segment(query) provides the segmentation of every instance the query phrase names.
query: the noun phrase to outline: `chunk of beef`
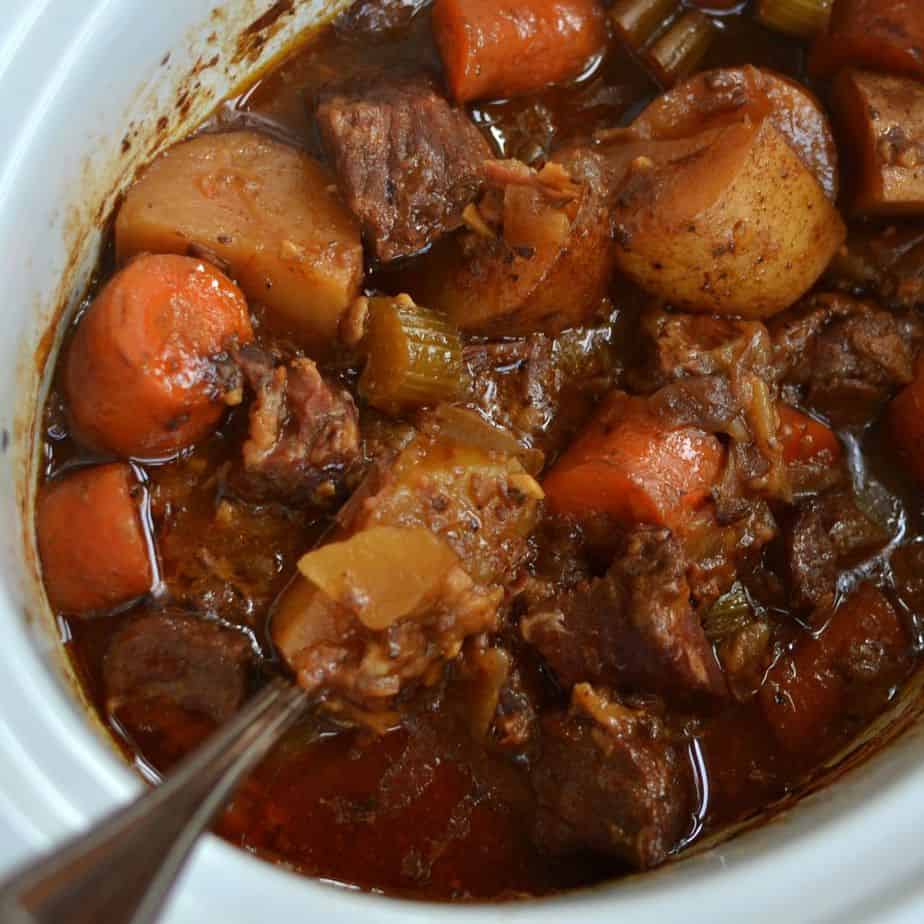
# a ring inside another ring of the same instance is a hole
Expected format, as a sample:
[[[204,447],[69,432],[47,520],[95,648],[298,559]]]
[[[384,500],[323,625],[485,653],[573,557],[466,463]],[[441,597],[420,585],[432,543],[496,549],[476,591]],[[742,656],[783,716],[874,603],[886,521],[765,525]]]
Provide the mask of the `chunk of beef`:
[[[876,297],[891,308],[908,309],[924,305],[924,231],[916,224],[890,225],[881,229],[853,228],[844,246],[832,262],[827,275],[831,284],[849,291],[856,289]]]
[[[924,336],[924,323],[916,315],[893,313],[844,294],[826,293],[811,297],[796,308],[771,321],[775,362],[785,383],[799,388],[804,394],[804,403],[827,417],[836,426],[866,423],[874,417],[884,402],[901,386],[911,382],[915,357]]]
[[[691,820],[692,790],[689,766],[680,748],[672,741],[660,720],[648,710],[630,708],[585,683],[575,687],[568,713],[547,715],[542,724],[542,752],[532,771],[532,782],[538,803],[533,838],[540,849],[553,855],[584,849],[617,856],[640,870],[660,864],[682,837]]]
[[[792,585],[791,606],[811,611],[822,611],[817,618],[822,618],[835,602],[838,575],[841,568],[854,562],[859,555],[875,552],[888,542],[889,535],[881,526],[871,520],[858,506],[854,495],[848,490],[835,490],[802,504],[786,539],[786,552]]]
[[[107,712],[117,717],[127,711],[136,716],[143,712],[151,714],[164,707],[183,710],[205,716],[217,723],[223,722],[237,710],[245,698],[252,655],[249,639],[241,633],[181,612],[165,611],[145,614],[129,620],[114,636],[104,659],[103,669]]]
[[[882,708],[888,700],[890,690],[900,679],[908,666],[907,633],[901,619],[883,594],[871,584],[862,584],[845,600],[819,635],[805,635],[790,653],[780,659],[770,671],[760,694],[763,711],[780,742],[795,753],[816,758],[819,745],[831,741],[832,734],[846,735],[856,730],[858,724]]]
[[[791,494],[787,469],[783,462],[776,407],[779,393],[769,334],[763,323],[675,313],[657,309],[646,312],[641,318],[639,360],[628,376],[633,389],[652,393],[652,404],[660,416],[674,424],[696,425],[712,432],[726,434],[731,440],[729,458],[737,493],[747,493],[787,501]]]
[[[475,198],[482,186],[481,163],[491,155],[488,144],[464,112],[452,107],[423,79],[381,79],[333,90],[319,105],[317,117],[323,140],[337,173],[339,186],[348,205],[358,217],[377,260],[387,261],[421,251],[444,233],[461,226],[463,208]]]
[[[312,361],[303,357],[294,359],[286,365],[274,363],[272,357],[256,348],[240,350],[239,361],[256,396],[250,410],[249,438],[243,446],[244,488],[261,498],[279,498],[291,502],[305,500],[318,504],[328,503],[338,496],[346,470],[359,457],[360,441],[357,410],[350,393],[325,381]]]
[[[466,346],[465,358],[473,385],[470,405],[496,424],[510,430],[524,445],[532,446],[550,454],[561,450],[600,399],[612,388],[620,369],[613,348],[610,324],[564,332],[555,339],[535,333],[523,338],[477,342]]]
[[[724,682],[711,648],[691,604],[689,584],[686,577],[687,559],[678,541],[666,529],[640,529],[629,535],[624,553],[616,558],[605,577],[585,583],[524,617],[521,623],[522,636],[542,653],[565,688],[584,681],[611,686],[664,693],[724,694]]]

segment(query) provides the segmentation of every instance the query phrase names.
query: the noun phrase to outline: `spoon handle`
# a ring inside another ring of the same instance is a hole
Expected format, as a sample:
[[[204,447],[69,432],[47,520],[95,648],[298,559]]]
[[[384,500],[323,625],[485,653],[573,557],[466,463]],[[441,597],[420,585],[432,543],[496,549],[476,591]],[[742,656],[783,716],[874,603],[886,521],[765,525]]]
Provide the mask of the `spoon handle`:
[[[166,777],[164,782],[53,852],[22,868],[0,886],[0,924],[149,924],[155,920],[174,881],[202,831],[226,803],[242,778],[255,766],[287,727],[306,711],[310,701],[295,685],[276,678],[264,687],[247,705]]]

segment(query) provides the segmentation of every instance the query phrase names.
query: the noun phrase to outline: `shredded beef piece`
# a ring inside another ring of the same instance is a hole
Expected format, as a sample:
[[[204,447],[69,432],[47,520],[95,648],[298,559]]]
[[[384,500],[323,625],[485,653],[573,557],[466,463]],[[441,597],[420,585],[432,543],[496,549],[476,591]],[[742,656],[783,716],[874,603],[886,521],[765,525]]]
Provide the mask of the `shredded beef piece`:
[[[834,603],[838,572],[837,557],[819,512],[812,504],[800,512],[787,538],[787,554],[792,586],[792,604],[797,607],[811,609],[828,608]]]
[[[679,543],[668,530],[642,528],[629,535],[624,553],[616,558],[605,577],[584,583],[522,618],[521,633],[546,659],[565,688],[583,681],[663,693],[706,693],[720,696],[725,692],[723,678],[690,601],[690,588],[686,578],[687,560]]]
[[[615,361],[610,324],[565,331],[555,339],[538,333],[523,338],[477,342],[467,345],[464,356],[473,385],[470,403],[495,424],[510,430],[524,445],[536,447],[550,454],[560,451],[602,396],[612,388],[621,369]]]
[[[799,388],[804,394],[804,403],[827,417],[836,427],[867,423],[895,391],[912,380],[914,360],[924,335],[924,324],[916,315],[891,313],[867,302],[843,294],[827,293],[811,297],[796,308],[771,321],[775,362],[785,383]]]
[[[924,231],[912,224],[902,226],[890,225],[883,229],[871,230],[864,228],[852,229],[844,246],[832,262],[827,275],[832,285],[849,291],[858,289],[879,299],[889,307],[908,309],[924,305]]]
[[[691,819],[692,793],[689,767],[681,750],[672,742],[660,720],[648,710],[629,708],[587,684],[576,686],[568,713],[547,715],[542,722],[542,753],[532,770],[532,781],[538,804],[533,839],[540,849],[553,854],[589,849],[619,857],[640,870],[661,864],[683,835]]]
[[[104,679],[107,710],[112,716],[130,711],[136,718],[143,709],[149,715],[164,706],[181,709],[208,717],[216,723],[222,723],[237,710],[246,696],[248,676],[252,655],[249,639],[241,633],[181,612],[168,611],[146,614],[128,621],[113,638],[104,660]]]
[[[769,333],[762,323],[674,313],[658,309],[647,311],[641,318],[639,361],[627,375],[632,388],[651,394],[651,403],[656,412],[673,425],[693,425],[730,437],[730,460],[737,482],[736,492],[789,501],[792,491],[783,458],[775,409],[779,392]]]
[[[239,360],[249,383],[256,396],[250,410],[249,438],[243,447],[244,490],[261,498],[279,498],[291,502],[305,499],[316,504],[328,503],[338,497],[346,470],[360,455],[360,440],[357,409],[349,393],[325,381],[312,360],[297,357],[286,365],[275,365],[272,357],[256,348],[247,347],[240,351]]]
[[[446,232],[461,226],[463,208],[475,199],[483,184],[481,165],[490,155],[490,147],[467,115],[436,94],[427,80],[381,77],[331,91],[320,104],[316,115],[324,143],[334,165],[343,197],[360,220],[377,259],[387,261],[417,253]]]
[[[792,586],[791,605],[801,609],[826,611],[834,604],[839,571],[859,555],[873,553],[888,543],[889,535],[860,510],[852,493],[847,490],[836,490],[812,499],[801,506],[794,523],[786,536],[786,551]]]

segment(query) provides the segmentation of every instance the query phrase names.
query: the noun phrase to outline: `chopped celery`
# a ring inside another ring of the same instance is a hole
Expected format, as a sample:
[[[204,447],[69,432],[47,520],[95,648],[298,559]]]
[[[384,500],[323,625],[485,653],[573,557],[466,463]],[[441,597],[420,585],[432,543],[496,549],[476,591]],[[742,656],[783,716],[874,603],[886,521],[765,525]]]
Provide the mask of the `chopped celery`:
[[[760,0],[756,12],[756,19],[770,29],[806,39],[810,38],[823,31],[827,25],[830,15],[833,0]]]
[[[610,19],[615,29],[624,42],[634,51],[640,51],[676,12],[679,6],[678,0],[616,0],[610,11]]]
[[[662,86],[668,88],[692,73],[703,59],[715,36],[715,27],[710,18],[698,10],[689,10],[675,22],[643,53],[643,59],[652,69],[656,78]]]
[[[716,600],[703,620],[703,628],[707,637],[713,641],[720,640],[746,626],[753,618],[752,608],[746,590],[737,580],[728,591]]]
[[[464,389],[466,373],[463,363],[461,338],[457,329],[442,315],[417,305],[406,294],[395,297],[378,297],[370,299],[363,349],[367,356],[365,368],[359,382],[359,390],[371,405],[389,414],[399,414],[421,406],[456,399]]]

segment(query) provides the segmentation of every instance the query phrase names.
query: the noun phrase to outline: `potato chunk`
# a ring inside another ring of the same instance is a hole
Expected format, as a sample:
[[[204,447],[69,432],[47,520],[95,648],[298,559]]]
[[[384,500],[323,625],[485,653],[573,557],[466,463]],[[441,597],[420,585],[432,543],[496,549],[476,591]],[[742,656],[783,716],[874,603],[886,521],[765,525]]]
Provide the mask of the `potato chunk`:
[[[340,317],[357,294],[363,271],[363,256],[358,225],[336,195],[333,181],[325,169],[306,154],[250,131],[203,135],[176,146],[153,162],[129,191],[116,220],[116,249],[121,262],[140,252],[191,254],[212,259],[228,270],[251,301],[266,305],[266,322],[279,331],[293,336],[316,355],[326,353],[335,341]]]
[[[797,300],[817,280],[845,238],[844,223],[819,182],[768,117],[755,121],[748,119],[708,131],[682,142],[653,142],[652,155],[633,159],[617,196],[613,216],[616,223],[617,263],[624,273],[650,293],[670,301],[674,307],[686,310],[759,318],[779,312]],[[674,152],[663,146],[679,145]]]
[[[818,179],[832,201],[837,198],[838,184],[837,148],[827,117],[820,103],[805,87],[783,76],[748,65],[744,67],[718,69],[697,74],[654,100],[632,124],[632,129],[642,137],[663,140],[689,137],[710,129],[740,121],[747,116],[754,121],[767,117]]]
[[[924,87],[914,80],[862,71],[843,71],[837,79],[833,98],[846,138],[845,150],[856,152],[855,186],[851,202],[853,211],[860,214],[905,215],[924,213]]]
[[[552,334],[587,322],[599,306],[613,269],[614,252],[602,165],[598,156],[589,151],[575,151],[560,157],[560,165],[575,184],[577,197],[565,202],[538,188],[510,183],[503,191],[503,234],[494,237],[471,233],[463,243],[463,254],[453,253],[449,262],[430,279],[422,301],[445,312],[461,330],[492,335],[521,335],[539,331]]]

